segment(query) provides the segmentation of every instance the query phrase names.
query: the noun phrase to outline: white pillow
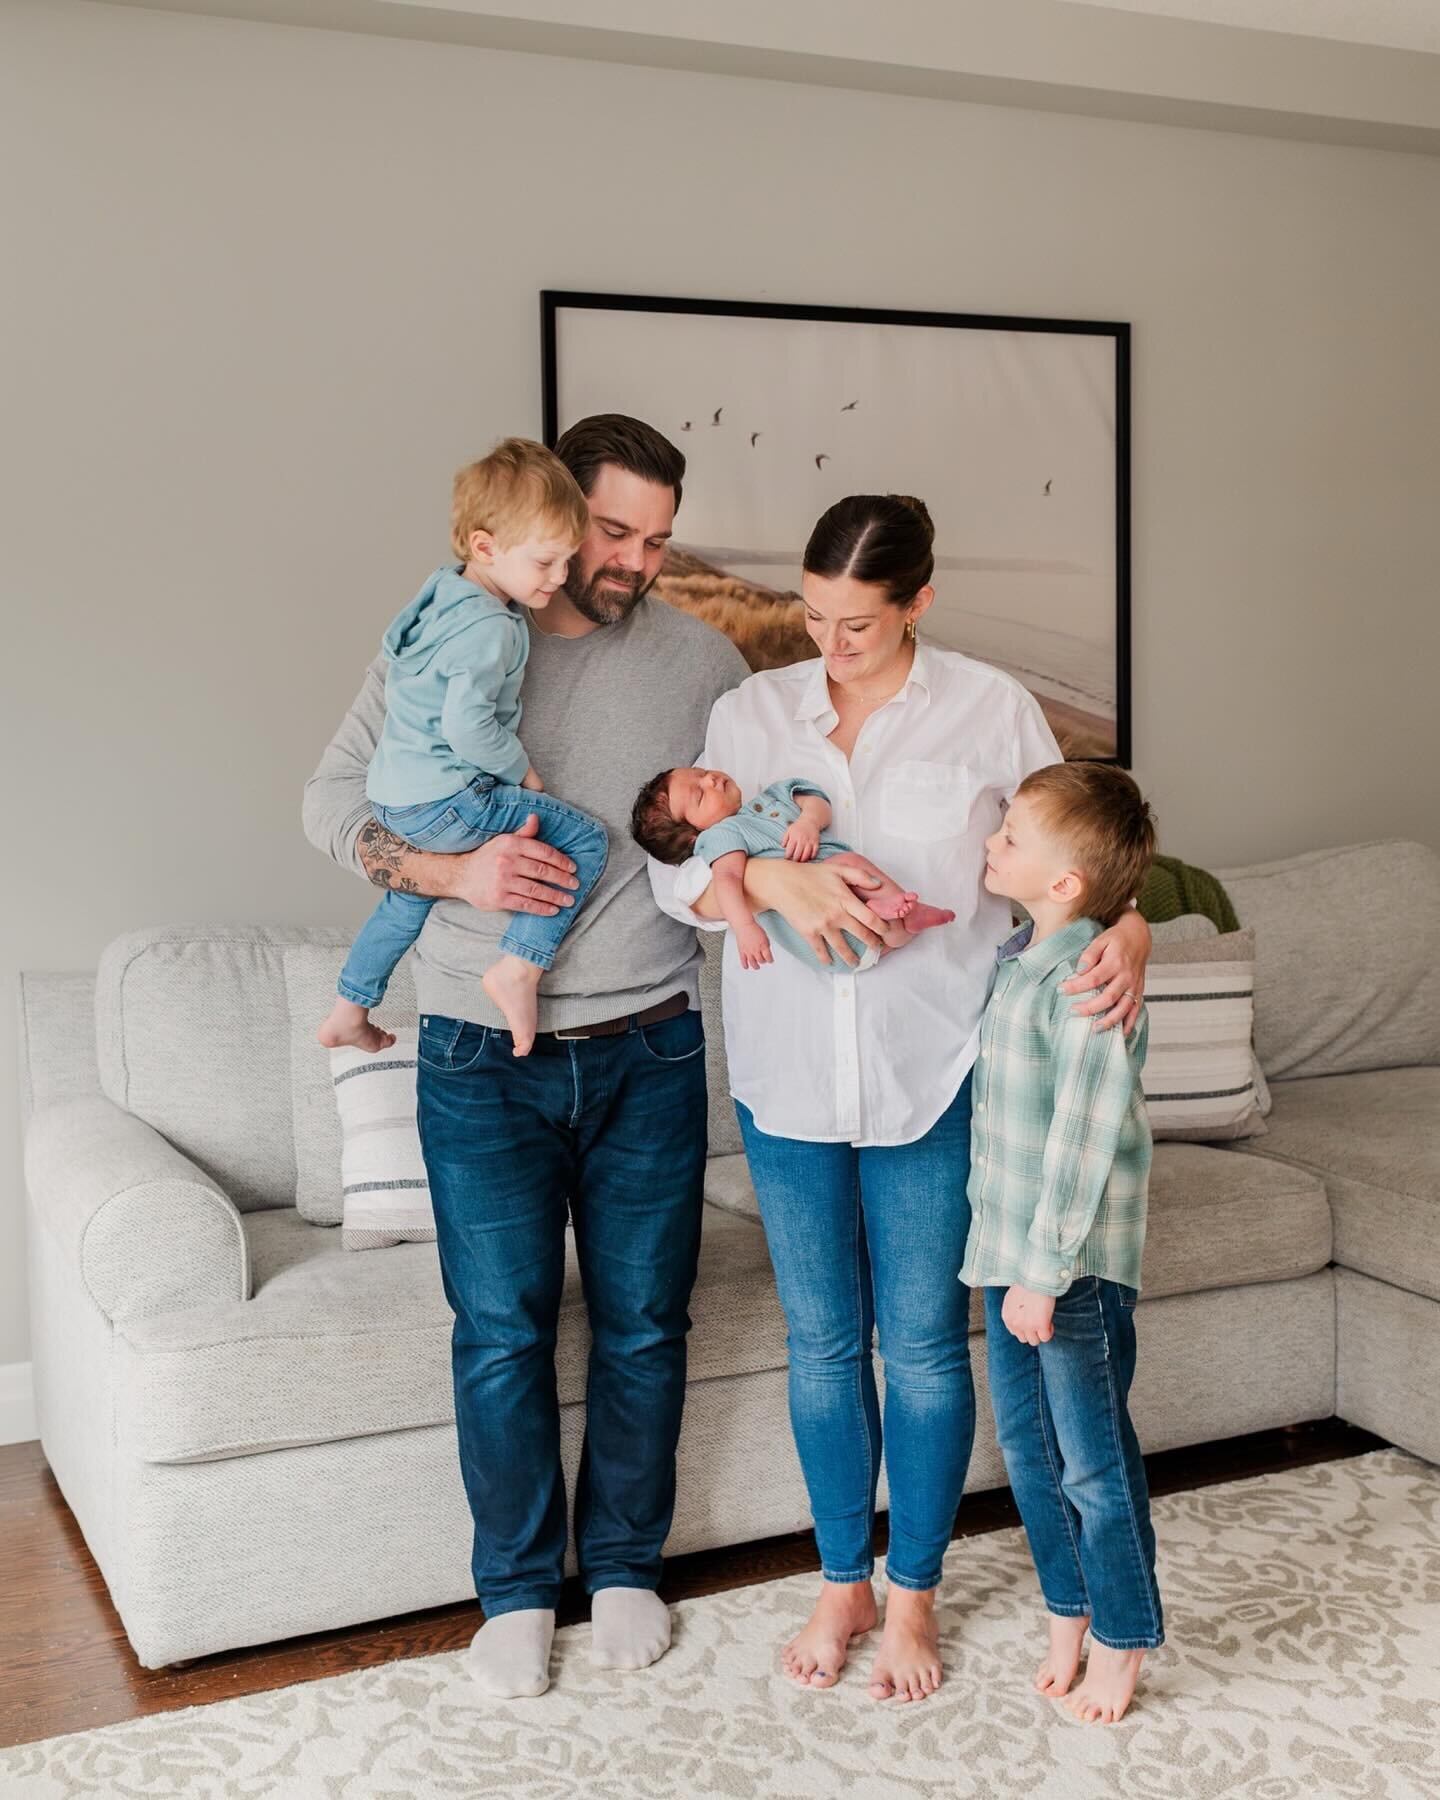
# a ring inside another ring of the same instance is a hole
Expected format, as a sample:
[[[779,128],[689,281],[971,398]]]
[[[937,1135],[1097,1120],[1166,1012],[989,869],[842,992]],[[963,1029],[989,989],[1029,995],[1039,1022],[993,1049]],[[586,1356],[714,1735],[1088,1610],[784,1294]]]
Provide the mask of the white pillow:
[[[436,1233],[430,1194],[416,1123],[416,1030],[399,1031],[393,1048],[373,1054],[350,1048],[329,1052],[334,1093],[341,1129],[342,1244],[349,1251],[376,1248],[403,1242],[433,1241]]]
[[[1254,932],[1244,931],[1222,936],[1198,937],[1189,941],[1157,941],[1145,977],[1145,1003],[1149,1018],[1148,1051],[1142,1078],[1152,1133],[1157,1140],[1225,1141],[1262,1135],[1266,1132],[1252,1046],[1254,1007]]]

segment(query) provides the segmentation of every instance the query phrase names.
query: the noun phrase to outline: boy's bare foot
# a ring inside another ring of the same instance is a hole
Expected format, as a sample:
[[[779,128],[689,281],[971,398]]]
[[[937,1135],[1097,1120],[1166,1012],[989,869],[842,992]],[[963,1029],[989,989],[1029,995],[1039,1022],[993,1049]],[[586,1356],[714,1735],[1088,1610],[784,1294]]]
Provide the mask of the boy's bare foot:
[[[396,1040],[394,1034],[383,1030],[370,1023],[367,1008],[338,997],[332,1009],[317,1033],[318,1041],[328,1048],[351,1047],[372,1053],[392,1047]]]
[[[869,1692],[873,1699],[906,1702],[928,1698],[941,1684],[943,1673],[938,1644],[938,1627],[934,1614],[934,1590],[920,1592],[891,1586],[888,1593],[884,1631],[872,1670]]]
[[[1049,1633],[1048,1654],[1039,1666],[1034,1677],[1034,1686],[1039,1693],[1053,1699],[1058,1699],[1067,1694],[1078,1670],[1084,1638],[1090,1622],[1087,1617],[1067,1617],[1047,1614]]]
[[[513,1040],[513,1054],[517,1057],[528,1055],[533,1045],[538,1021],[538,991],[542,970],[536,965],[516,955],[505,955],[484,974],[482,981],[483,990],[504,1016]]]
[[[952,923],[957,915],[953,910],[938,908],[922,902],[915,905],[903,918],[908,931],[915,933]]]
[[[1092,1642],[1084,1679],[1080,1687],[1066,1697],[1064,1704],[1084,1723],[1116,1723],[1123,1717],[1131,1701],[1145,1653],[1140,1650],[1118,1650]]]
[[[798,1684],[821,1688],[833,1688],[847,1659],[851,1642],[874,1628],[878,1616],[873,1590],[869,1581],[843,1584],[824,1582],[810,1621],[782,1650],[782,1662],[786,1675]]]

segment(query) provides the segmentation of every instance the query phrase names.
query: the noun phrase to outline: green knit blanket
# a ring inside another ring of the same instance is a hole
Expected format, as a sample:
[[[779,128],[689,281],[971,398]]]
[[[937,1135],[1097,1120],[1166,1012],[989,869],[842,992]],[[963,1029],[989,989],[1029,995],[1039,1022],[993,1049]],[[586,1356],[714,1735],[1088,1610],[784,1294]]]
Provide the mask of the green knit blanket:
[[[1240,930],[1239,921],[1229,897],[1222,885],[1214,875],[1171,857],[1157,856],[1138,897],[1138,908],[1144,918],[1152,924],[1175,919],[1187,914],[1201,914],[1212,920],[1221,934]]]

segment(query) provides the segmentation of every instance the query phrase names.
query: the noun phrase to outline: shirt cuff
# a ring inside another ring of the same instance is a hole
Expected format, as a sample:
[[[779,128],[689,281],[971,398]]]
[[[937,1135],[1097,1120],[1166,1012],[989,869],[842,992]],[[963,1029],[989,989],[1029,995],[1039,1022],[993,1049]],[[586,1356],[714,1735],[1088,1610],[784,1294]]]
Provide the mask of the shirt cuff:
[[[1027,1240],[1016,1280],[1017,1284],[1035,1292],[1048,1294],[1058,1298],[1068,1292],[1073,1280],[1073,1262],[1057,1250],[1049,1250]]]

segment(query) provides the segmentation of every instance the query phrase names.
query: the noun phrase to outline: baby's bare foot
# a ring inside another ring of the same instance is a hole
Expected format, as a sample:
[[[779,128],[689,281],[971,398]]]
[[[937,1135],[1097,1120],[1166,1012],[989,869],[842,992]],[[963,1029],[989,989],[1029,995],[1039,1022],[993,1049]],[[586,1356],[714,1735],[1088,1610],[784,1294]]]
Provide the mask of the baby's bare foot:
[[[865,894],[861,889],[861,896],[869,908],[879,917],[888,921],[907,919],[917,905],[918,896],[912,892],[900,891],[878,898]]]
[[[952,923],[956,916],[953,910],[939,908],[923,903],[918,903],[905,916],[905,923],[908,930],[914,933]]]
[[[788,1677],[798,1684],[821,1688],[833,1688],[847,1659],[851,1642],[875,1627],[878,1617],[873,1592],[869,1581],[843,1584],[824,1582],[814,1612],[804,1628],[782,1650],[782,1665]]]
[[[1065,1617],[1049,1614],[1048,1618],[1049,1632],[1048,1654],[1039,1666],[1034,1677],[1034,1686],[1041,1695],[1057,1699],[1067,1694],[1078,1670],[1083,1643],[1090,1621],[1084,1617]]]
[[[513,1054],[517,1057],[527,1056],[533,1045],[538,1019],[538,988],[542,972],[538,966],[516,955],[505,955],[482,976],[483,990],[504,1016],[513,1040]]]
[[[1066,1697],[1064,1703],[1083,1723],[1116,1723],[1123,1717],[1131,1701],[1145,1653],[1139,1650],[1123,1651],[1092,1642],[1084,1679],[1080,1687]]]
[[[869,1692],[872,1698],[906,1703],[927,1698],[941,1686],[943,1671],[939,1652],[938,1627],[934,1614],[934,1591],[918,1592],[891,1586],[887,1599],[885,1624],[881,1644],[872,1668]]]
[[[396,1040],[394,1034],[383,1030],[370,1023],[367,1009],[342,998],[337,998],[334,1006],[317,1033],[318,1042],[329,1048],[351,1047],[372,1053],[392,1047]]]

